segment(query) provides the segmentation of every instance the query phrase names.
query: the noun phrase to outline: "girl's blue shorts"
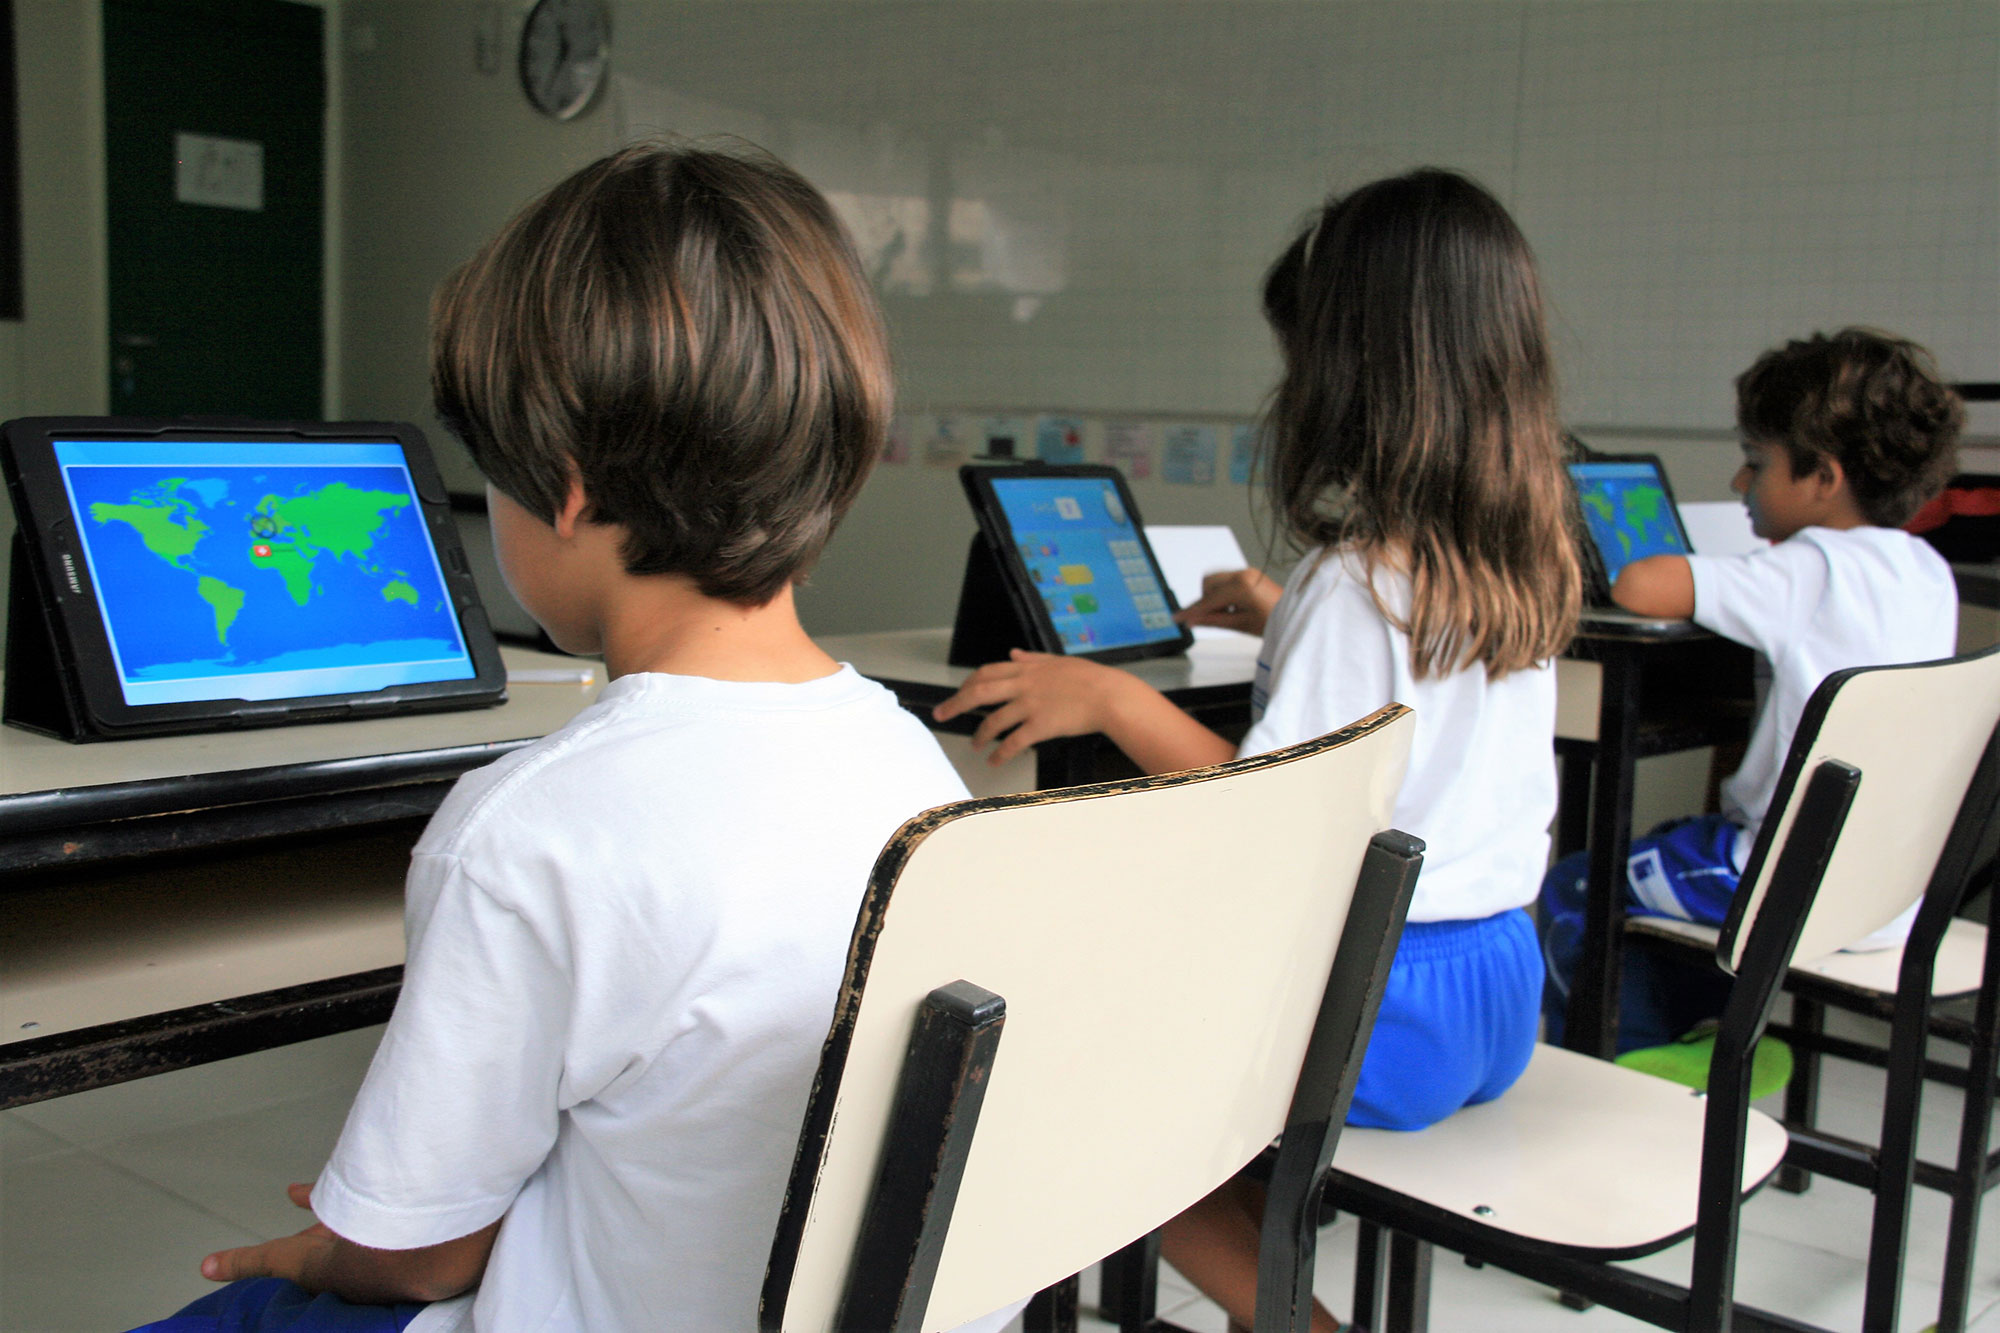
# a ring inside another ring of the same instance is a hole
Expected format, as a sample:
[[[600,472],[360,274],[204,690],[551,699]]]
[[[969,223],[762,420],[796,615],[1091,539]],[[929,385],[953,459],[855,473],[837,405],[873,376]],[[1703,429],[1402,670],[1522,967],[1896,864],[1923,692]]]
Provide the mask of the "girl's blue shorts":
[[[144,1325],[131,1333],[400,1333],[425,1306],[415,1303],[381,1306],[351,1304],[331,1294],[312,1295],[287,1280],[274,1278],[240,1280],[214,1290],[168,1318]]]
[[[1542,956],[1532,921],[1524,910],[1514,909],[1483,919],[1408,923],[1394,959],[1377,1021],[1367,1048],[1347,1124],[1403,1130],[1422,1129],[1465,1106],[1495,1099],[1516,1081],[1526,1067],[1536,1042],[1544,973]]]

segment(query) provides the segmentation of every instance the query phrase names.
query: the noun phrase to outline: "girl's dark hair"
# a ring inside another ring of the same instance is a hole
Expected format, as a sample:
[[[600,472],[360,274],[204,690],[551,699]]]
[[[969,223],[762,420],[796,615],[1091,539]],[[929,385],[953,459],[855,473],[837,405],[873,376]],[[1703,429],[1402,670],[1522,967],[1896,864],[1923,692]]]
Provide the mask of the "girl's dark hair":
[[[1421,679],[1480,664],[1495,678],[1554,657],[1572,636],[1581,601],[1581,582],[1540,292],[1531,250],[1505,209],[1480,186],[1453,172],[1424,168],[1332,198],[1274,263],[1265,280],[1264,309],[1283,353],[1284,373],[1268,412],[1266,486],[1281,529],[1300,545],[1350,545],[1372,570],[1385,563],[1408,574],[1412,592],[1407,623],[1376,597],[1378,609],[1409,636],[1412,670]]]
[[[624,528],[624,564],[631,573],[689,575],[706,596],[760,606],[809,571],[882,450],[892,405],[891,375],[880,313],[849,240],[823,197],[797,173],[757,149],[649,145],[626,148],[584,168],[529,205],[439,289],[433,304],[432,387],[437,411],[494,486],[548,522],[580,481],[592,520]]]
[[[1831,335],[1817,334],[1766,352],[1736,380],[1738,425],[1746,439],[1783,445],[1794,476],[1810,476],[1829,457],[1838,460],[1861,515],[1872,525],[1900,527],[1941,490],[1956,470],[1956,443],[1965,418],[1961,400],[1940,375],[1930,353],[1916,343],[1872,329],[1851,326]]]

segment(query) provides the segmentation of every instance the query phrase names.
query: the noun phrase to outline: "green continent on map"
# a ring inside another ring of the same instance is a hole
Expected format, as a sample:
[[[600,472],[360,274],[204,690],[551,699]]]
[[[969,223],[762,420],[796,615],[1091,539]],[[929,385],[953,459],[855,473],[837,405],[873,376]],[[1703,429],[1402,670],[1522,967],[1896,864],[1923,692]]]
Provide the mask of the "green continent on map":
[[[278,572],[295,605],[305,606],[312,595],[313,557],[300,551],[297,547],[276,537],[272,537],[253,550],[248,562],[255,567]],[[256,552],[261,549],[268,549],[271,554],[261,555]]]
[[[418,605],[419,595],[415,587],[399,578],[392,580],[382,588],[381,595],[385,601],[402,601],[414,606]]]
[[[228,631],[242,608],[245,598],[245,592],[211,576],[201,576],[198,582],[198,593],[213,609],[218,641],[226,647]]]
[[[409,496],[390,492],[359,490],[338,481],[304,495],[288,498],[268,494],[259,501],[250,525],[255,541],[249,563],[279,573],[294,603],[303,607],[311,597],[314,561],[324,552],[338,558],[350,555],[362,562],[373,546],[375,533],[383,526],[388,513],[408,506]],[[416,604],[414,588],[407,600]],[[384,589],[385,598],[393,596],[389,589]]]
[[[1649,525],[1660,520],[1664,491],[1659,487],[1642,485],[1631,487],[1623,491],[1621,497],[1628,519],[1639,525]]]
[[[338,481],[305,495],[284,499],[269,494],[257,504],[257,512],[275,517],[309,556],[323,550],[336,556],[364,557],[373,545],[374,534],[383,526],[388,513],[408,506],[409,496],[390,492],[358,490]]]
[[[90,516],[98,523],[123,522],[132,528],[149,551],[173,567],[193,573],[190,556],[209,531],[208,526],[193,516],[193,505],[170,494],[174,483],[168,483],[157,500],[138,493],[129,504],[94,503],[90,507]]]

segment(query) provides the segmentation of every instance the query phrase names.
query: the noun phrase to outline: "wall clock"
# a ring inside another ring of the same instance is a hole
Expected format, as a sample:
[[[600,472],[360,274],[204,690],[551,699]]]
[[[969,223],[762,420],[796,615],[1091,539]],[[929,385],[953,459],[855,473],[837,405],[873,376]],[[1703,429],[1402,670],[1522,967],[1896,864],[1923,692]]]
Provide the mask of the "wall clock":
[[[557,120],[572,119],[587,106],[605,81],[609,62],[609,12],[603,0],[538,0],[524,22],[519,49],[520,78],[529,101],[539,110]]]

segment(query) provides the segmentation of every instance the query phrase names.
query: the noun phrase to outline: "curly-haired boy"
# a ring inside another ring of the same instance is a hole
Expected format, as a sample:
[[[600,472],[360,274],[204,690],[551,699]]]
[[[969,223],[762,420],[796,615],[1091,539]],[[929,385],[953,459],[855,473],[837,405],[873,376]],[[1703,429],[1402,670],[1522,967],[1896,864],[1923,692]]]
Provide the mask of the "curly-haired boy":
[[[1878,331],[1853,327],[1788,343],[1763,354],[1735,383],[1744,462],[1731,485],[1745,500],[1755,533],[1773,543],[1769,549],[1733,557],[1655,556],[1623,568],[1612,595],[1626,609],[1652,616],[1684,617],[1757,650],[1770,675],[1743,763],[1722,786],[1722,813],[1674,821],[1635,841],[1628,861],[1627,911],[1713,924],[1723,922],[1807,701],[1822,680],[1837,669],[1941,659],[1955,650],[1957,597],[1951,569],[1930,546],[1900,529],[1952,476],[1964,409],[1922,346]],[[1714,1008],[1714,996],[1664,983],[1664,971],[1629,965],[1621,996],[1620,1049],[1668,1042]],[[1545,1010],[1557,1029],[1581,936],[1584,866],[1578,855],[1557,864],[1543,882],[1541,922],[1550,980]],[[1908,934],[1909,915],[1849,948],[1890,948]]]

